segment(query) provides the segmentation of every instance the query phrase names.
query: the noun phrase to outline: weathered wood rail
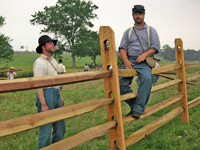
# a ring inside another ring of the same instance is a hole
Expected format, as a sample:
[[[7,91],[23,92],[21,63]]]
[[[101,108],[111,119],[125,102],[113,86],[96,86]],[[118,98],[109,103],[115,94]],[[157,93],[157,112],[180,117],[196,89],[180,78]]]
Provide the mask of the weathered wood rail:
[[[100,38],[102,62],[103,71],[87,72],[65,74],[57,76],[52,76],[38,77],[19,79],[0,81],[0,93],[10,92],[22,90],[26,90],[40,88],[48,86],[61,85],[96,80],[104,78],[105,98],[98,100],[89,101],[57,109],[21,117],[3,121],[0,122],[0,137],[11,135],[20,132],[38,127],[50,123],[69,118],[96,110],[106,106],[107,112],[107,118],[108,122],[104,124],[90,128],[75,135],[44,148],[42,150],[66,149],[70,149],[99,136],[109,131],[110,149],[116,149],[117,147],[121,150],[123,150],[127,147],[135,143],[175,117],[180,114],[182,122],[189,123],[188,109],[192,108],[200,103],[200,97],[193,100],[188,103],[187,99],[186,82],[192,81],[200,79],[200,75],[186,79],[185,74],[185,69],[183,51],[183,44],[181,39],[175,39],[176,63],[174,64],[152,69],[152,74],[156,74],[173,70],[177,70],[177,79],[174,79],[162,84],[152,87],[151,92],[155,92],[170,86],[177,84],[178,88],[179,94],[145,109],[145,110],[139,119],[142,119],[176,102],[180,102],[180,106],[174,109],[160,118],[156,120],[130,135],[125,140],[124,130],[123,126],[138,120],[129,116],[129,117],[122,118],[121,102],[137,96],[137,92],[135,92],[121,96],[120,97],[119,86],[118,76],[136,76],[137,74],[136,69],[131,69],[119,70],[117,66],[116,47],[115,49],[114,32],[110,27],[100,27]],[[112,66],[112,70],[108,70],[110,66]],[[111,92],[113,96],[111,98]]]

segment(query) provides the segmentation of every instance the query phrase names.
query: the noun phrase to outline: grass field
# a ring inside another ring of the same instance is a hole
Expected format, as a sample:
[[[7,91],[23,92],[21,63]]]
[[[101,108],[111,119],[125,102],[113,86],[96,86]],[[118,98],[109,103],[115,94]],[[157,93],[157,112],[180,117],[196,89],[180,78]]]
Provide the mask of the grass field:
[[[35,53],[15,53],[13,57],[14,61],[13,61],[8,64],[10,68],[12,66],[18,69],[23,69],[28,70],[32,68],[33,64],[35,61],[40,55],[41,54]],[[81,58],[81,59],[76,57],[76,67],[84,67],[85,65],[85,63],[91,64],[93,62],[91,58],[89,57],[85,57]],[[64,55],[63,53],[62,57],[63,63],[67,68],[71,68],[72,66],[72,59],[71,55],[66,54]],[[101,57],[99,56],[97,56],[96,60],[96,64],[101,64]],[[1,65],[0,63],[0,67],[5,64],[2,63]]]
[[[185,150],[200,150],[200,106],[198,105],[189,110],[190,124],[181,123],[180,115],[175,118],[135,144],[127,147],[127,150],[178,150],[176,149]],[[37,110],[35,104],[36,94],[36,90],[28,90],[26,91],[4,93],[0,95],[0,121],[6,120],[32,114],[37,113]],[[67,106],[87,101],[105,98],[103,78],[99,80],[68,85],[64,85],[62,92],[65,102],[65,106]],[[96,111],[64,120],[66,121],[67,130],[64,138],[67,138],[91,127],[102,124],[107,122],[106,107]],[[26,131],[9,136],[0,138],[0,150],[35,150],[37,146],[38,131],[39,127],[31,130]],[[125,136],[127,138],[130,134],[157,119],[176,107],[178,103],[175,103],[168,107],[143,119],[137,121],[128,125],[124,126]],[[80,145],[72,150],[104,150],[109,149],[109,135],[107,133],[81,145]],[[14,54],[15,61],[9,64],[9,67],[13,66],[19,69],[23,69],[22,73],[25,71],[32,70],[32,66],[35,60],[40,55],[36,54]],[[177,85],[175,85],[151,94],[146,107],[148,107],[178,94],[178,89]],[[83,67],[85,63],[91,63],[90,58],[76,59],[77,68],[71,68],[72,61],[70,56],[64,55],[63,59],[64,66],[66,64],[67,73],[83,71]],[[187,85],[188,102],[200,96],[200,82],[195,80],[195,86],[191,85]],[[196,72],[200,72],[200,66],[186,67],[186,77],[196,76]],[[122,102],[122,112],[123,118],[130,110],[129,106],[126,103]],[[157,85],[161,84],[170,80],[163,78],[159,78]],[[131,86],[135,92],[137,88],[135,80]],[[161,66],[173,63],[175,62],[161,62]],[[97,63],[101,63],[101,59],[99,56]],[[169,75],[173,78],[177,76]],[[68,60],[64,60],[67,56]],[[96,70],[94,69],[90,71]]]

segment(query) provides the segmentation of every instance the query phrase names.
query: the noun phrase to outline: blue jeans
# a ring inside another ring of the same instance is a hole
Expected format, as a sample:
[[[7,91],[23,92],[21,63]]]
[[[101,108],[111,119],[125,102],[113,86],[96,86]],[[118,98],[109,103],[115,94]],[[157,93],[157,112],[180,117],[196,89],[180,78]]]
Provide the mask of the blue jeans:
[[[63,139],[66,129],[65,119],[60,121],[56,122],[45,125],[40,127],[39,130],[38,141],[38,145],[37,149],[40,149],[47,146],[51,144],[59,141]],[[48,89],[43,89],[45,99],[46,103],[50,110],[62,107],[62,103],[61,98],[60,91],[59,89],[51,88],[46,88]],[[38,112],[41,112],[42,110],[41,104],[37,95],[36,100],[36,105],[38,108]],[[53,132],[52,130],[53,127]]]
[[[135,66],[131,66],[138,72],[139,80],[140,78],[140,83],[138,87],[138,93],[137,97],[127,100],[126,99],[126,103],[130,106],[131,110],[140,113],[138,114],[142,114],[145,108],[145,106],[148,101],[150,95],[151,89],[151,83],[152,85],[151,76],[151,71],[152,69],[147,65],[145,61],[140,63],[137,63],[136,61],[137,57],[129,57],[129,59],[134,65]],[[130,93],[131,93],[134,91],[130,88],[130,84],[131,86],[134,75],[133,77],[119,77],[120,89],[120,94],[123,95]],[[125,69],[125,65],[123,64],[121,67],[121,69]]]

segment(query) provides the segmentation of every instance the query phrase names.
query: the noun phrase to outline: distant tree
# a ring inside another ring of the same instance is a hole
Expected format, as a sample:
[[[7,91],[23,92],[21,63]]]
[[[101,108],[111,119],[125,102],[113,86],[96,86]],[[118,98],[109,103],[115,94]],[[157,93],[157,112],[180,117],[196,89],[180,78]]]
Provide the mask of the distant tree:
[[[86,29],[80,29],[79,33],[77,37],[78,37],[76,41],[76,44],[74,46],[74,55],[78,56],[80,58],[88,56],[92,59],[94,64],[96,64],[96,57],[99,55],[101,55],[100,44],[99,38],[99,34],[97,32],[88,30]]]
[[[161,56],[166,60],[171,61],[175,61],[175,48],[171,48],[167,43],[166,45],[164,45],[160,51],[160,56]],[[187,61],[199,61],[200,59],[200,50],[198,51],[191,49],[186,49],[188,50],[184,50],[184,60]]]
[[[5,36],[6,35],[0,33],[0,61],[3,61],[8,62],[14,59],[12,59],[13,53],[14,51],[12,50],[12,46],[8,43],[12,41],[10,38],[11,37]],[[4,26],[2,25],[5,25],[5,17],[4,19],[1,15],[0,17],[0,28]]]
[[[64,43],[63,45],[61,41],[57,41],[57,43],[55,49],[55,53],[54,51],[53,56],[56,60],[64,58],[62,57],[63,51],[66,51]]]
[[[1,15],[0,18],[0,29],[4,24],[5,26],[5,17],[4,19]]]
[[[185,50],[184,53],[184,59],[187,61],[199,61],[200,59],[200,51],[196,51],[192,49],[187,49],[189,50]]]
[[[30,20],[31,24],[33,25],[40,24],[38,25],[42,25],[46,26],[40,31],[43,32],[52,33],[57,37],[61,39],[67,50],[67,51],[72,53],[72,64],[74,68],[75,66],[75,57],[77,53],[75,54],[76,49],[75,48],[75,44],[81,29],[90,28],[94,26],[90,20],[93,19],[97,18],[97,15],[92,12],[99,8],[91,2],[93,1],[75,0],[58,0],[57,4],[56,5],[48,7],[44,7],[44,11],[39,11],[32,15],[33,19]]]
[[[166,45],[164,45],[160,51],[160,55],[166,60],[171,61],[175,61],[175,48],[171,48],[167,43]]]

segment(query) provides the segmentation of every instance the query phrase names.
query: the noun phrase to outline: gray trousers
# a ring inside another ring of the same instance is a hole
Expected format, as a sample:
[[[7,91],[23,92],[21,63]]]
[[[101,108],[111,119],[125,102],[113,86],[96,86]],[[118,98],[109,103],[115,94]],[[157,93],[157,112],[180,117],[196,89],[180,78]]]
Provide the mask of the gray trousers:
[[[152,69],[147,65],[145,61],[140,63],[137,63],[136,61],[137,57],[129,57],[129,59],[134,65],[135,66],[131,66],[138,72],[139,80],[140,78],[140,83],[138,87],[138,93],[137,97],[127,100],[126,99],[126,103],[130,106],[131,110],[139,113],[142,114],[145,108],[145,106],[148,101],[150,94],[152,81],[151,80],[151,71]],[[131,84],[134,76],[132,77],[119,77],[120,89],[120,94],[122,95],[130,93],[134,92],[133,91],[130,87]],[[123,64],[121,68],[121,69],[125,69],[125,65]]]

